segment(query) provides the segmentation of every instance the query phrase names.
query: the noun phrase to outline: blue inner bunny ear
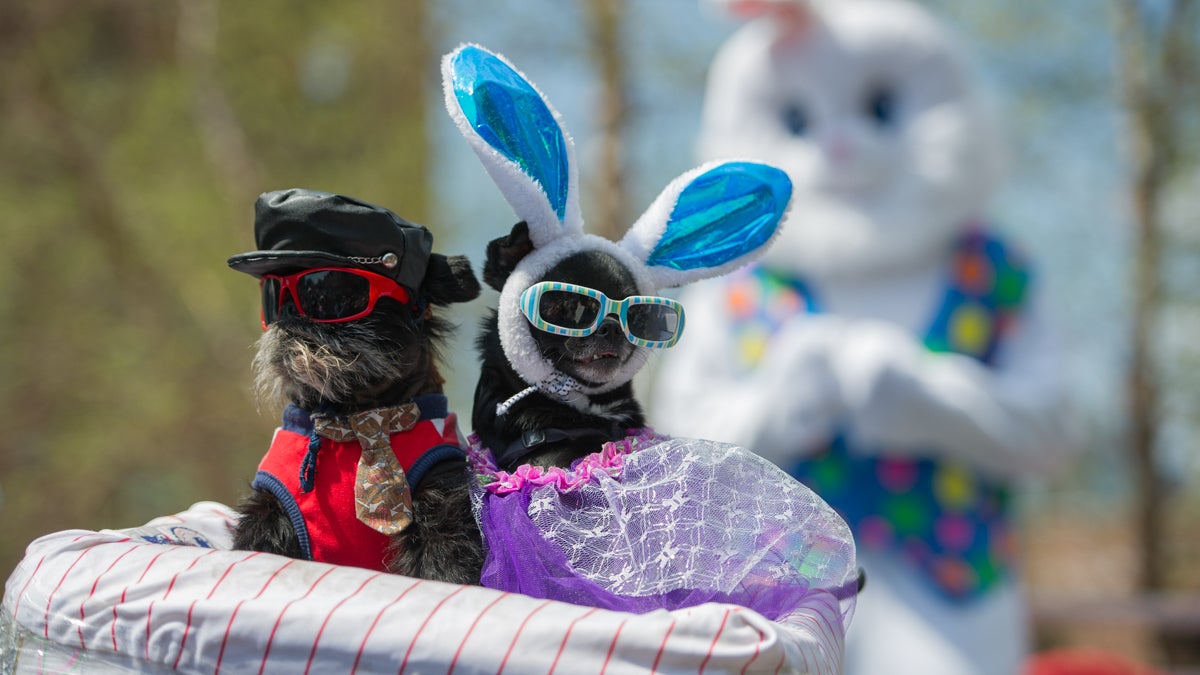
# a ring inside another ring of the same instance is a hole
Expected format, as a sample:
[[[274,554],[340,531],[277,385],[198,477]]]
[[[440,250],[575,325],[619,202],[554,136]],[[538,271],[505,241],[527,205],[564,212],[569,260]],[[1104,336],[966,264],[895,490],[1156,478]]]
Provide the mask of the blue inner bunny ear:
[[[540,185],[560,221],[565,217],[569,181],[566,140],[554,114],[531,84],[500,58],[481,48],[469,45],[461,49],[452,59],[454,94],[468,123],[488,144],[517,165]]]
[[[772,166],[746,162],[728,162],[702,174],[686,186],[677,199],[664,233],[647,260],[647,264],[682,270],[717,267],[756,250],[768,241],[776,230],[789,202],[792,190],[791,182],[786,173]]]

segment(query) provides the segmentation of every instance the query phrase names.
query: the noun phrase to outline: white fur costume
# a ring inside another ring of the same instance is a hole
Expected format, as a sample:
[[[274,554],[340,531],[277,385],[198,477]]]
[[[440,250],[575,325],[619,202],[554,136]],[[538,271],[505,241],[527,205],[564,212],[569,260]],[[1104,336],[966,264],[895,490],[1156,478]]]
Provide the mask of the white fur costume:
[[[763,15],[740,30],[722,48],[712,64],[699,148],[702,158],[747,157],[786,168],[796,187],[789,219],[761,265],[781,277],[803,279],[821,301],[821,313],[796,312],[776,327],[749,369],[737,363],[738,338],[732,327],[725,281],[694,287],[682,296],[689,318],[689,336],[665,356],[656,380],[650,420],[666,433],[723,440],[747,446],[787,468],[823,449],[835,435],[844,439],[850,454],[962,462],[983,478],[1005,484],[1040,475],[1062,464],[1073,446],[1053,346],[1033,287],[989,364],[958,353],[934,353],[921,344],[945,293],[949,250],[970,223],[977,222],[1000,176],[1001,157],[992,125],[972,86],[960,48],[942,26],[918,6],[901,0],[728,1],[731,10]],[[1018,577],[1011,574],[978,597],[960,602],[947,600],[900,554],[858,543],[868,580],[848,642],[847,673],[1015,673],[1026,652],[1025,614]]]

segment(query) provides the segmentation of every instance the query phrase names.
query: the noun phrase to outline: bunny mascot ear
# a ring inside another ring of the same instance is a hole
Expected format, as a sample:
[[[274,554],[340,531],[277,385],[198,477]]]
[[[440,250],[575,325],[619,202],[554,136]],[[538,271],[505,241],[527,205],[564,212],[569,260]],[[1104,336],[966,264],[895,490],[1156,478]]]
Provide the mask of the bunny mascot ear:
[[[583,225],[578,200],[578,181],[573,142],[562,126],[559,115],[537,89],[503,57],[474,44],[466,44],[447,54],[442,61],[443,85],[448,111],[519,218],[528,223],[530,236],[535,247],[540,248],[566,233],[582,233]]]
[[[720,161],[706,164],[682,175],[670,183],[618,244],[645,265],[644,276],[655,289],[673,287],[724,274],[746,264],[759,256],[778,232],[791,199],[792,183],[785,172],[771,165],[741,161]]]

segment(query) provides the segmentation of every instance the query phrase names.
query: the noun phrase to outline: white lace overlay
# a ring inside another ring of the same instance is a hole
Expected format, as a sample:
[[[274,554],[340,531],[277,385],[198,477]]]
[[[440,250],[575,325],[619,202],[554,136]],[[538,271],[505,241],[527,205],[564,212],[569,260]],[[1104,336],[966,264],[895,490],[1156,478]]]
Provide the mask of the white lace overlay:
[[[532,488],[528,516],[546,539],[564,552],[575,572],[612,592],[627,596],[659,595],[680,589],[704,589],[729,592],[739,585],[769,591],[772,586],[806,580],[811,588],[835,589],[852,588],[857,575],[853,539],[845,522],[819,497],[771,463],[737,446],[692,439],[670,439],[625,456],[618,478],[599,472],[577,489],[561,493],[553,484]],[[853,604],[851,595],[841,604],[847,621]]]

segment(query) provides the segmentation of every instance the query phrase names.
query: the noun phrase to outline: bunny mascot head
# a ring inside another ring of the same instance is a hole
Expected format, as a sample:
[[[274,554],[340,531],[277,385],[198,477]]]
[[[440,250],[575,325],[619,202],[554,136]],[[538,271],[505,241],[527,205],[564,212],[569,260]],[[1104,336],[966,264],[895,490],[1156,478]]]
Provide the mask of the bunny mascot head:
[[[774,237],[790,200],[791,184],[785,172],[764,164],[736,161],[710,162],[673,180],[619,242],[586,233],[579,205],[579,179],[574,147],[557,114],[537,89],[503,58],[475,45],[465,45],[447,55],[442,62],[448,111],[519,218],[526,223],[532,249],[505,277],[486,273],[484,277],[501,291],[498,315],[501,344],[510,363],[528,385],[582,409],[588,395],[606,392],[628,383],[644,363],[650,347],[673,345],[683,327],[682,308],[678,308],[671,340],[652,341],[630,334],[636,353],[604,381],[583,382],[559,372],[540,349],[532,331],[555,329],[536,328],[522,308],[522,295],[554,265],[581,251],[607,252],[633,275],[639,295],[652,296],[660,290],[719,275],[741,266],[758,256]]]
[[[752,20],[723,45],[711,65],[698,150],[701,157],[747,156],[785,168],[796,187],[793,212],[804,216],[790,224],[768,254],[768,264],[787,274],[859,276],[926,263],[945,250],[996,187],[1001,174],[1002,154],[995,130],[971,78],[961,48],[940,23],[917,5],[900,0],[719,0],[727,9]]]

